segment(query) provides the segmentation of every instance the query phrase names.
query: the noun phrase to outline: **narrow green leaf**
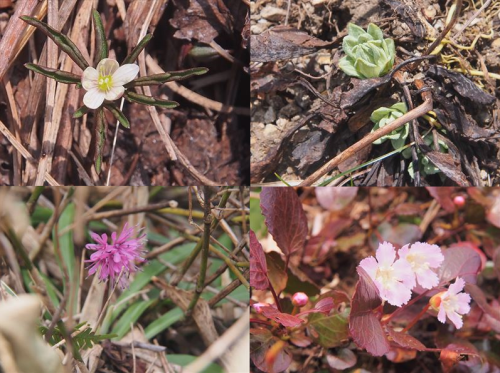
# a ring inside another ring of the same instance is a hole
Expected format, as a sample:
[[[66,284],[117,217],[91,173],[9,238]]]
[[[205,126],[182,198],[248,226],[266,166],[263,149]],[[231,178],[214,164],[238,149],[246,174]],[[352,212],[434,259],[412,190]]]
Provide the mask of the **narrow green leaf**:
[[[188,365],[196,360],[197,358],[196,356],[181,354],[168,354],[166,356],[168,361],[173,364],[179,365],[183,367]],[[214,363],[210,363],[205,369],[199,373],[223,373],[224,371],[220,366]]]
[[[83,106],[78,109],[78,110],[74,112],[73,117],[74,118],[79,118],[86,114],[90,109],[84,105]]]
[[[208,68],[203,67],[195,68],[177,71],[167,72],[162,74],[158,74],[140,77],[136,79],[125,85],[126,88],[140,86],[145,86],[162,84],[168,82],[172,81],[176,81],[186,79],[194,75],[200,75],[204,74],[208,72]]]
[[[94,8],[92,12],[94,21],[94,25],[97,37],[97,42],[99,61],[103,59],[108,57],[109,52],[106,38],[105,34],[104,29],[100,15]]]
[[[347,340],[349,336],[349,326],[347,314],[334,314],[329,316],[319,313],[314,313],[309,316],[309,328],[312,330],[311,335],[317,335],[317,343],[326,348],[330,348],[338,346],[342,344],[344,340]]]
[[[102,162],[102,155],[105,141],[106,127],[106,122],[104,116],[104,111],[102,107],[97,110],[97,138],[96,155],[95,166],[97,174],[100,174],[101,170]]]
[[[70,280],[72,280],[74,275],[75,269],[75,252],[73,238],[73,230],[69,230],[58,238],[59,245],[64,265],[67,269]],[[75,207],[74,203],[69,203],[68,205],[62,213],[59,218],[58,225],[58,230],[66,230],[67,227],[71,227],[73,225],[75,214]],[[55,228],[52,233],[52,238],[54,242],[57,238]]]
[[[130,91],[126,91],[125,94],[126,99],[131,102],[134,102],[146,105],[150,105],[159,107],[168,108],[174,108],[180,105],[177,102],[159,99],[147,96]]]
[[[184,317],[184,312],[178,307],[176,307],[155,320],[146,327],[144,331],[147,339],[151,339],[162,332],[175,323],[180,320]]]
[[[107,103],[104,105],[106,109],[108,109],[119,122],[126,128],[130,128],[130,124],[128,120],[121,110],[114,104],[112,103]]]
[[[131,324],[134,324],[152,303],[157,301],[153,299],[146,301],[139,301],[130,306],[120,319],[117,322],[115,326],[112,331],[112,334],[117,334],[116,340],[120,340],[130,329]]]
[[[133,63],[138,57],[138,56],[145,47],[148,44],[152,37],[152,34],[147,34],[138,44],[130,53],[125,59],[121,65],[126,64]]]
[[[81,77],[75,74],[68,72],[30,63],[26,63],[24,66],[30,70],[48,77],[54,79],[59,82],[69,84],[81,84]]]
[[[20,18],[24,21],[33,26],[37,28],[44,33],[54,41],[63,51],[67,53],[78,66],[84,70],[89,66],[88,62],[85,59],[76,45],[65,35],[57,31],[45,23],[40,21],[35,18],[27,16],[21,16]]]

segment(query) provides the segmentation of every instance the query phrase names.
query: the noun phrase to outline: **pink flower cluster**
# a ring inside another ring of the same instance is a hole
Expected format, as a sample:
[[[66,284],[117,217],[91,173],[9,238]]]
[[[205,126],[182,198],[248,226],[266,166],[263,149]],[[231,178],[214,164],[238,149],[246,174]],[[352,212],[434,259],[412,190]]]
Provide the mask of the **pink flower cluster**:
[[[88,274],[89,276],[99,271],[99,280],[104,281],[109,277],[111,282],[111,286],[114,286],[115,282],[122,272],[123,272],[119,280],[119,284],[122,289],[128,287],[128,276],[132,273],[136,272],[138,268],[135,263],[136,261],[143,262],[146,260],[140,256],[146,251],[143,250],[146,240],[146,235],[143,234],[137,238],[131,238],[134,231],[133,227],[129,228],[126,222],[122,231],[118,237],[116,231],[111,234],[112,243],[108,245],[108,238],[107,234],[98,235],[98,234],[91,232],[91,237],[98,244],[87,244],[86,249],[95,251],[86,262],[93,263],[87,268],[90,268]]]
[[[420,242],[404,246],[397,252],[392,244],[385,242],[380,244],[376,252],[376,258],[370,257],[363,259],[359,264],[367,273],[378,288],[381,298],[392,305],[399,307],[407,303],[411,298],[412,290],[418,285],[425,289],[431,289],[439,285],[439,279],[436,271],[442,264],[444,257],[439,246]],[[459,293],[464,289],[465,281],[457,276],[455,283],[449,286],[448,291],[437,294],[431,304],[438,312],[438,320],[443,323],[446,321],[446,315],[458,329],[462,327],[462,315],[470,311],[470,296],[465,293]]]

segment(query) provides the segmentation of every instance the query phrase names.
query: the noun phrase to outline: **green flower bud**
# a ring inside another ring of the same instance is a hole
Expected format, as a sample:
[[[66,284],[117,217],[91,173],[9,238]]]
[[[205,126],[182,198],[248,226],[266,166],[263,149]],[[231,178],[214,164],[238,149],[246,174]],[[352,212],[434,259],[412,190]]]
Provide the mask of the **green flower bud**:
[[[348,75],[362,79],[379,77],[388,73],[392,68],[394,64],[395,54],[395,45],[393,40],[388,38],[384,40],[382,32],[379,27],[374,24],[369,24],[366,32],[359,26],[349,23],[348,26],[348,34],[343,40],[343,49],[346,55],[339,62],[339,67]]]
[[[371,116],[371,119],[375,124],[371,132],[374,132],[379,129],[392,122],[403,115],[407,112],[407,106],[401,102],[393,105],[389,108],[381,107],[373,112]],[[407,123],[388,134],[374,141],[373,144],[381,144],[390,138],[393,149],[399,149],[404,145],[409,134],[409,124]]]

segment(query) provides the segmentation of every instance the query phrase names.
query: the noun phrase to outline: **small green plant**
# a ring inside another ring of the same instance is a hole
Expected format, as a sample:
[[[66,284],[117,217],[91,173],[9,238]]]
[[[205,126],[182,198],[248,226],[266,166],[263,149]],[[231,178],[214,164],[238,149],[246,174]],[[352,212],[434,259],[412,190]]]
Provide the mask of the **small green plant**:
[[[419,167],[421,175],[424,178],[429,175],[438,174],[439,172],[441,179],[445,176],[441,173],[440,169],[433,164],[428,157],[422,155],[422,153],[417,149],[417,153],[419,161]],[[436,150],[435,147],[432,134],[428,134],[423,137],[425,144],[429,146],[432,149]],[[448,153],[448,147],[444,141],[438,140],[439,149],[436,149],[442,153]],[[403,150],[402,154],[404,158],[409,159],[411,158],[411,148]],[[413,162],[410,162],[408,168],[408,172],[411,178],[414,179],[414,173]]]
[[[404,115],[408,111],[405,103],[400,102],[393,105],[389,108],[385,107],[381,107],[373,112],[370,118],[375,124],[372,130],[373,133],[380,128],[382,128],[396,119]],[[395,149],[399,149],[404,145],[409,134],[409,124],[407,123],[393,131],[389,134],[374,141],[373,144],[378,145],[384,143],[387,139],[391,140],[392,147]]]
[[[354,24],[348,23],[348,34],[343,40],[343,49],[346,55],[339,62],[339,66],[347,75],[362,79],[373,78],[382,76],[388,73],[392,68],[394,64],[395,54],[395,45],[393,40],[388,38],[384,40],[382,30],[373,23],[369,24],[367,31]]]

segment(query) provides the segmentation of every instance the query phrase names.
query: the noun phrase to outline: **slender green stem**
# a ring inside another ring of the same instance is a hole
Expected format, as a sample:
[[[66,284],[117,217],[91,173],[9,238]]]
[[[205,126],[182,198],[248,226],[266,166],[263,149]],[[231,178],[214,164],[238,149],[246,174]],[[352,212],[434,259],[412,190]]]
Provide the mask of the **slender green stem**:
[[[203,290],[205,281],[207,267],[208,257],[210,242],[210,232],[212,220],[211,209],[211,204],[212,188],[205,186],[204,189],[204,227],[202,243],[202,253],[200,269],[200,273],[198,277],[197,286],[193,297],[188,307],[186,315],[190,316],[193,311],[200,296]]]
[[[34,188],[33,192],[29,198],[26,204],[26,206],[30,215],[32,215],[36,206],[38,199],[45,189],[45,187],[43,186],[38,186]]]

